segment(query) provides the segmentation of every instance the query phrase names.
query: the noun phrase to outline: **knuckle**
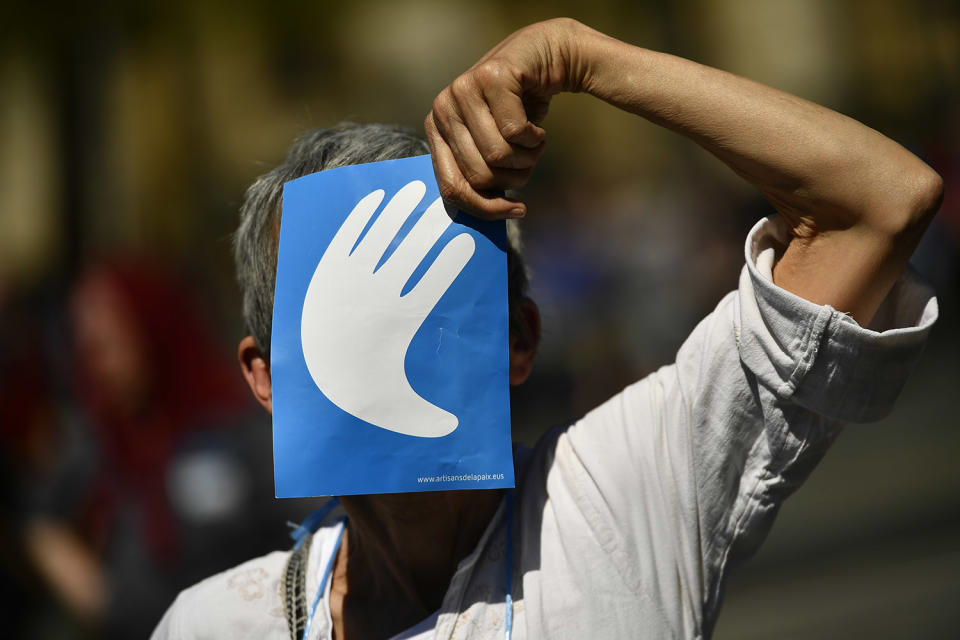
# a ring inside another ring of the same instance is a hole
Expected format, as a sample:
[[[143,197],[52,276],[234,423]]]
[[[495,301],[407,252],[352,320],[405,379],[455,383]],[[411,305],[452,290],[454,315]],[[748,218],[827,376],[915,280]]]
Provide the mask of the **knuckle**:
[[[508,164],[514,151],[507,145],[500,145],[498,144],[484,151],[483,157],[487,164],[493,166],[504,166]]]
[[[428,135],[430,131],[435,132],[440,137],[445,139],[449,137],[451,129],[451,123],[456,122],[456,116],[448,111],[441,111],[433,110],[428,118],[428,123],[426,124]]]
[[[522,123],[516,120],[509,120],[503,124],[501,133],[507,141],[518,139],[526,130],[526,122]]]
[[[425,132],[429,140],[436,131],[435,115],[433,111],[431,111],[425,116],[423,124]]]
[[[432,104],[432,110],[431,114],[436,118],[442,118],[453,109],[453,100],[450,94],[449,88],[442,91],[437,95]]]
[[[439,114],[445,107],[445,93],[446,89],[443,89],[434,99],[431,104],[431,110],[429,115]]]
[[[460,190],[450,181],[446,179],[440,179],[438,186],[441,198],[445,201],[456,201],[460,200]]]
[[[474,72],[479,83],[493,85],[499,83],[503,77],[505,71],[502,65],[498,62],[492,60],[488,60],[477,66]]]
[[[473,82],[467,73],[463,75],[459,76],[451,83],[450,88],[451,92],[456,96],[465,96],[472,92],[473,88]]]
[[[475,189],[482,190],[494,187],[494,176],[490,171],[483,168],[471,168],[464,171],[464,177],[468,184]]]

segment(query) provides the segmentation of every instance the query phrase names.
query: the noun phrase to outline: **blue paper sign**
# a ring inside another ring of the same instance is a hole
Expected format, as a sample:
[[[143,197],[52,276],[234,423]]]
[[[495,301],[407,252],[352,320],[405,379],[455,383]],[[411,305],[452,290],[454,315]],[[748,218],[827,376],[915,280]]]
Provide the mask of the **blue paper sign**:
[[[440,198],[429,155],[332,169],[285,184],[275,293],[271,359],[276,496],[291,497],[513,487],[514,483],[508,389],[508,317],[505,222],[487,222],[445,208]]]

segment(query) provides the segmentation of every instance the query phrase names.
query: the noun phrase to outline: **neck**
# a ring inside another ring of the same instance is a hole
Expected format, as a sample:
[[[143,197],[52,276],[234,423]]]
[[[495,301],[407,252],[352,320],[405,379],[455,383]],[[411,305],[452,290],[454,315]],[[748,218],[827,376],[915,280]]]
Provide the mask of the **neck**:
[[[440,607],[443,597],[460,561],[474,549],[496,510],[503,493],[498,490],[480,490],[355,496],[340,498],[348,517],[347,529],[334,570],[331,601],[341,606],[333,607],[336,628],[350,631],[351,619],[369,621],[368,611],[378,611],[376,617],[386,621],[392,619],[396,630],[385,629],[390,635],[411,626]],[[369,635],[358,631],[346,637]],[[394,610],[396,615],[383,614]]]

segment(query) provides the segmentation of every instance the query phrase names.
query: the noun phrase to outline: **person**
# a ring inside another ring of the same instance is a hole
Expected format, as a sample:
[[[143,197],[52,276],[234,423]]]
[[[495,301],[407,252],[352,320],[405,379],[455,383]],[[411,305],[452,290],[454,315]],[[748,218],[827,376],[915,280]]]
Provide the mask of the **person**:
[[[171,598],[206,574],[250,556],[265,538],[256,520],[248,518],[256,489],[264,485],[244,448],[250,407],[243,388],[218,349],[206,320],[179,277],[160,261],[119,255],[97,258],[81,271],[71,288],[66,324],[78,425],[84,432],[87,450],[57,463],[56,484],[25,530],[30,557],[47,582],[98,638],[144,637],[149,634]],[[223,540],[225,532],[245,534]],[[197,476],[207,481],[198,487]]]
[[[567,18],[527,26],[506,38],[438,95],[424,124],[441,192],[450,203],[486,219],[524,217],[526,204],[502,192],[524,186],[544,148],[543,120],[552,97],[561,92],[585,92],[694,140],[759,189],[779,212],[752,227],[739,285],[694,329],[671,364],[627,388],[571,425],[552,430],[530,451],[516,449],[517,485],[513,492],[471,491],[341,497],[344,516],[322,524],[292,552],[275,552],[208,579],[181,594],[158,625],[153,638],[249,637],[268,638],[709,638],[718,616],[728,569],[759,546],[784,499],[805,479],[845,422],[873,421],[888,413],[937,315],[936,298],[905,265],[940,201],[942,186],[938,175],[896,143],[850,118],[760,84],[683,59],[625,44]],[[308,172],[426,151],[394,128],[346,125],[302,137],[281,166],[257,180],[247,193],[235,246],[250,333],[238,348],[243,374],[260,403],[270,411],[269,328],[282,183]],[[512,286],[509,383],[520,384],[529,374],[540,330],[536,307]]]

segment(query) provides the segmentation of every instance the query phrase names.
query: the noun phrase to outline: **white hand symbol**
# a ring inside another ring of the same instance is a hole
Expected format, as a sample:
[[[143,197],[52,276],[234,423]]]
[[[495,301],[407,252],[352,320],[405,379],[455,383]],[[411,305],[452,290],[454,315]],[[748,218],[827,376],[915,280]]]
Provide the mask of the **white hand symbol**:
[[[385,193],[379,189],[361,199],[336,233],[317,266],[305,296],[301,324],[301,339],[306,365],[317,387],[339,408],[373,425],[403,434],[421,437],[440,437],[450,433],[458,427],[458,417],[420,397],[408,383],[404,365],[407,349],[420,326],[472,257],[476,244],[471,236],[463,232],[448,243],[417,284],[401,298],[403,285],[451,223],[440,198],[434,201],[380,268],[373,272],[388,246],[422,199],[427,189],[421,181],[410,182],[397,192],[351,254],[358,237],[383,200]]]

